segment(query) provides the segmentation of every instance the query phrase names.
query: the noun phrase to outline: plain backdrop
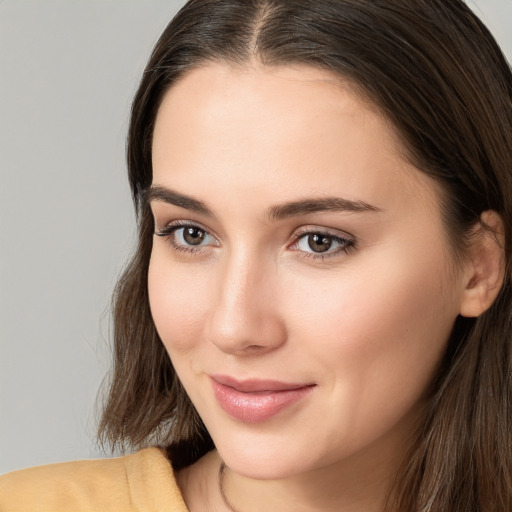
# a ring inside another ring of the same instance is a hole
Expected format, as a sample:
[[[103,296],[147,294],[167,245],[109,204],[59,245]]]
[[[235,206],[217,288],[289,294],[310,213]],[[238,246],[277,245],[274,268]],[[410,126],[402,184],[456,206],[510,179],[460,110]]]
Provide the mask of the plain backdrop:
[[[95,443],[97,413],[96,396],[109,365],[109,301],[114,284],[133,247],[135,227],[124,163],[125,138],[130,103],[153,44],[183,1],[173,0],[0,0],[0,459],[0,474],[13,469],[65,460],[105,456]],[[468,2],[490,27],[511,61],[512,57],[512,0],[480,0]]]

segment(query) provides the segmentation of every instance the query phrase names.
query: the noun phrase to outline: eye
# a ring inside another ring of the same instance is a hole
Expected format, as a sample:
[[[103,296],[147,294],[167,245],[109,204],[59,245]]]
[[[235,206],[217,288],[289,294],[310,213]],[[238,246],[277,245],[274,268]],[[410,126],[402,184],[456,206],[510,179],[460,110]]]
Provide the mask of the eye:
[[[219,246],[218,241],[205,229],[197,225],[180,222],[170,224],[156,231],[155,234],[160,237],[167,239],[172,247],[177,251],[196,252],[205,246]]]
[[[291,249],[301,251],[305,253],[310,257],[314,257],[323,258],[333,256],[341,252],[346,252],[355,245],[355,241],[351,238],[320,231],[310,231],[299,235],[298,236],[296,241],[291,247]]]
[[[186,227],[182,227],[174,231],[175,238],[176,242],[185,245],[190,245],[197,246],[208,240],[209,236],[206,231],[196,226],[190,226]]]

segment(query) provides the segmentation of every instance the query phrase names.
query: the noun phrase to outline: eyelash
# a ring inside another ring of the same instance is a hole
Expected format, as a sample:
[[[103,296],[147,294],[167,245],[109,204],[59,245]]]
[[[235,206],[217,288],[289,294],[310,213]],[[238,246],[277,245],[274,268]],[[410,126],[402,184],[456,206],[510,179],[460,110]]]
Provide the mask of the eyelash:
[[[178,252],[192,254],[196,254],[201,251],[202,247],[201,245],[194,249],[193,245],[188,247],[177,243],[174,236],[176,231],[183,228],[195,228],[203,231],[213,238],[206,229],[197,224],[186,222],[178,222],[169,224],[155,232],[154,234],[167,240],[173,249]]]
[[[309,229],[297,232],[294,236],[294,240],[289,247],[297,246],[302,239],[311,235],[318,235],[327,237],[334,243],[340,244],[339,248],[333,251],[326,250],[326,253],[320,253],[301,251],[297,249],[293,249],[301,253],[301,257],[322,261],[338,255],[341,253],[347,253],[356,246],[356,241],[350,236],[345,237],[333,234],[328,231],[319,229],[317,230]],[[178,221],[167,225],[162,228],[155,231],[155,235],[166,239],[174,250],[182,253],[195,254],[199,253],[204,246],[197,246],[197,247],[178,244],[175,239],[175,232],[184,228],[194,228],[200,230],[217,241],[216,237],[210,234],[206,229],[195,223]]]
[[[330,258],[337,256],[342,253],[348,253],[351,249],[355,248],[356,242],[353,238],[348,236],[346,237],[334,234],[326,230],[318,229],[305,229],[294,234],[294,240],[290,247],[298,246],[301,240],[312,235],[318,235],[327,237],[331,240],[332,244],[339,244],[338,248],[332,251],[329,249],[324,253],[320,253],[301,251],[297,249],[301,254],[302,257],[320,261],[324,261]]]

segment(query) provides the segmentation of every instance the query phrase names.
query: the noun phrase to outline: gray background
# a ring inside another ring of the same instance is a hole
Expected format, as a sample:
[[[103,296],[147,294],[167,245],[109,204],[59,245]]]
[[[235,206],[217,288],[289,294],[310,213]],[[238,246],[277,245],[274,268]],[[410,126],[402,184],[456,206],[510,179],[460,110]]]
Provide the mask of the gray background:
[[[131,250],[134,238],[134,220],[125,176],[124,147],[130,101],[150,51],[164,27],[183,0],[0,0],[0,435],[0,472],[64,460],[105,456],[95,444],[96,394],[108,367],[109,300],[116,278]],[[480,0],[469,2],[489,26],[507,54],[512,60],[512,0]]]

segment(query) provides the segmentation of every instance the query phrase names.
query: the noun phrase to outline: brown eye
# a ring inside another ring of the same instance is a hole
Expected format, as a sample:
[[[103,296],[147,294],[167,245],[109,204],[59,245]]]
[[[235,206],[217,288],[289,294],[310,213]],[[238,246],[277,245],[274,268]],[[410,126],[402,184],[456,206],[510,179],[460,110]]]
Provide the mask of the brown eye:
[[[330,249],[333,243],[333,237],[324,234],[318,233],[314,233],[307,236],[307,242],[309,247],[312,251],[320,253],[326,251]]]
[[[299,236],[292,248],[302,252],[307,256],[315,258],[315,257],[324,259],[331,256],[335,256],[341,253],[346,253],[350,248],[355,246],[355,240],[351,238],[340,236],[326,232],[316,231],[309,231]]]
[[[219,243],[216,238],[211,235],[207,230],[197,225],[191,224],[171,224],[155,231],[155,235],[167,239],[173,249],[180,251],[187,251],[193,253],[198,253],[205,247],[218,247]]]
[[[187,244],[192,245],[200,245],[204,241],[205,237],[205,231],[197,227],[190,226],[183,228],[183,239]]]

